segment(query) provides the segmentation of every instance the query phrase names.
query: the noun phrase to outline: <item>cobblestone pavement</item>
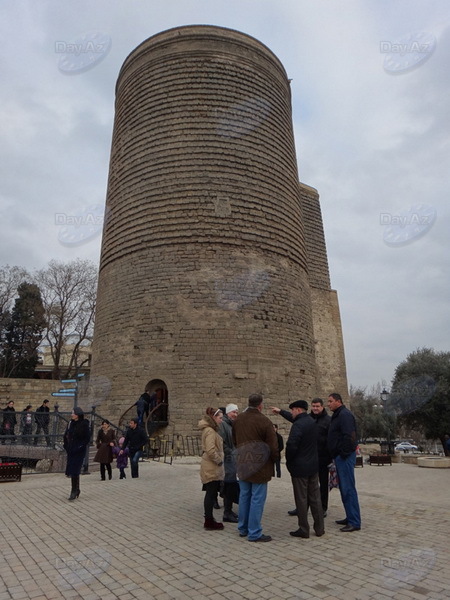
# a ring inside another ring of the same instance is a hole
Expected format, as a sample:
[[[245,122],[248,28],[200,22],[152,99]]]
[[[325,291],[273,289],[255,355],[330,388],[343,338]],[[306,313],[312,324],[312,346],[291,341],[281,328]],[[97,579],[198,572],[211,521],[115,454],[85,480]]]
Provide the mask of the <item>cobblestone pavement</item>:
[[[114,469],[112,481],[100,482],[98,473],[82,476],[80,499],[68,503],[70,483],[62,474],[25,475],[21,482],[1,483],[1,543],[0,599],[72,599],[95,600],[169,599],[248,600],[274,599],[369,600],[443,600],[449,598],[450,469],[425,469],[413,465],[365,466],[356,470],[363,521],[361,532],[341,533],[334,521],[344,516],[337,490],[332,490],[325,537],[305,539],[289,537],[289,531],[296,528],[296,519],[286,514],[294,506],[289,476],[284,468],[282,478],[271,480],[263,519],[264,533],[272,535],[273,542],[254,545],[239,537],[235,525],[226,523],[223,531],[203,530],[202,505],[203,499],[197,465],[176,459],[173,465],[155,462],[141,462],[139,479],[118,479],[118,471]],[[221,520],[222,511],[216,511],[216,518]]]

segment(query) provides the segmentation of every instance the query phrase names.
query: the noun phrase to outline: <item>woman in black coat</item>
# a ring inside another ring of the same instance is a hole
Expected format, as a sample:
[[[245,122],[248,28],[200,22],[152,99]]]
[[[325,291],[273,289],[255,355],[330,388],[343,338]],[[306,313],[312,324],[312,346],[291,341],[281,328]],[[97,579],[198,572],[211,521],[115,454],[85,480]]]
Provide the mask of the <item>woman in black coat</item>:
[[[112,471],[111,464],[113,460],[113,454],[112,450],[115,445],[115,431],[110,426],[109,421],[103,419],[101,428],[98,432],[96,442],[97,452],[93,460],[100,463],[100,468],[101,480],[105,481],[105,470],[107,471],[109,480],[112,480]]]
[[[79,479],[81,470],[86,452],[90,439],[90,430],[88,421],[84,419],[84,411],[79,407],[75,407],[72,412],[71,419],[64,434],[64,448],[67,453],[67,463],[65,472],[66,476],[71,477],[72,484],[70,497],[68,499],[72,501],[80,496]]]

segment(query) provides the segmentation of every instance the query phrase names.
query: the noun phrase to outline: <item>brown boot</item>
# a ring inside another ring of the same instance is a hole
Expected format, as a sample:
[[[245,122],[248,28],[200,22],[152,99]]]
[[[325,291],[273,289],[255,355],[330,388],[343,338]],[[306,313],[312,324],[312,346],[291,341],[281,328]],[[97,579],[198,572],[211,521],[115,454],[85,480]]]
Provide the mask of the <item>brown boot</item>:
[[[214,518],[206,518],[205,516],[204,528],[208,530],[220,530],[224,529],[224,527],[223,523],[216,522]]]

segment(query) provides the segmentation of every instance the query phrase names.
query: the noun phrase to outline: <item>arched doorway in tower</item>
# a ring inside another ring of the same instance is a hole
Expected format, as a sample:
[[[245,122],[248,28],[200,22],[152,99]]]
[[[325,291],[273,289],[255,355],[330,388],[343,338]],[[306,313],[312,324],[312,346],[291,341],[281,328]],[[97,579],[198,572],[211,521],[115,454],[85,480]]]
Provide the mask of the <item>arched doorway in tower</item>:
[[[150,422],[157,423],[160,428],[168,425],[169,413],[168,415],[169,398],[167,386],[163,380],[158,379],[154,379],[149,381],[145,387],[145,391],[149,394],[152,400],[148,417],[148,425]]]

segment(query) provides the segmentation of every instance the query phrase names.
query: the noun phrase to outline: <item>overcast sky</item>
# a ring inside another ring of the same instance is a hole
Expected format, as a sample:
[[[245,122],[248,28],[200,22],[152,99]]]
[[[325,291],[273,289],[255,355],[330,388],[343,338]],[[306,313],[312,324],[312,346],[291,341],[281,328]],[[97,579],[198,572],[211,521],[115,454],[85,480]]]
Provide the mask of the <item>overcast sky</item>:
[[[114,112],[114,89],[120,67],[129,53],[146,38],[171,27],[192,24],[210,24],[237,29],[260,40],[279,57],[292,81],[293,116],[300,180],[319,190],[333,287],[338,291],[343,327],[349,385],[369,386],[385,381],[389,387],[396,366],[419,346],[449,351],[448,309],[450,293],[449,261],[450,97],[450,2],[439,0],[165,0],[2,0],[0,7],[0,112],[1,118],[0,137],[0,265],[17,265],[32,269],[45,267],[51,259],[68,261],[80,256],[98,262]],[[88,214],[88,224],[78,228],[73,222]]]

